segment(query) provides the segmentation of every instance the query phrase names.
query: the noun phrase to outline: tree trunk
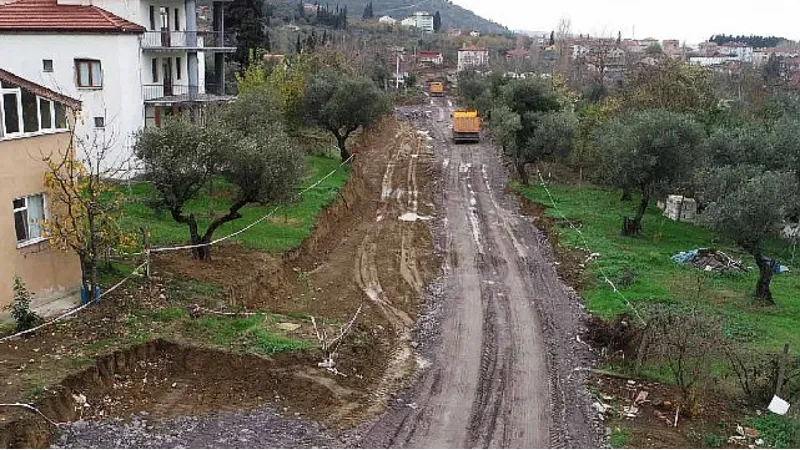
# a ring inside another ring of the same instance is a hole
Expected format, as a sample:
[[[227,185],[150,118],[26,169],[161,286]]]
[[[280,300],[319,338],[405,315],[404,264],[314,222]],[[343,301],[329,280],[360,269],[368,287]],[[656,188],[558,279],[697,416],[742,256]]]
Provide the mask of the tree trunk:
[[[194,248],[192,252],[194,258],[201,261],[211,261],[211,247],[208,241],[199,238],[198,243],[193,241],[192,245],[196,245],[207,244],[202,246]]]
[[[637,211],[636,215],[634,219],[634,224],[636,225],[637,229],[641,230],[641,224],[644,215],[649,205],[650,199],[650,193],[645,189],[642,194],[642,198]]]
[[[515,166],[521,183],[526,186],[529,185],[529,178],[525,167],[525,163],[515,157]]]
[[[630,189],[628,188],[624,188],[623,191],[621,199],[622,202],[632,201],[632,193]]]
[[[98,266],[97,243],[97,232],[95,224],[96,220],[95,215],[89,210],[88,218],[90,235],[90,257],[89,261],[90,265],[89,283],[90,291],[87,297],[90,302],[98,300],[97,295]]]
[[[770,287],[771,281],[774,275],[777,262],[774,260],[764,257],[760,249],[759,249],[752,252],[760,274],[757,284],[755,298],[759,301],[770,305],[774,305],[774,301],[772,296]]]
[[[340,150],[340,154],[342,161],[346,161],[351,158],[351,154],[348,150],[346,145],[347,137],[337,136],[337,140],[338,146]]]
[[[628,217],[624,217],[622,235],[625,236],[631,236],[638,235],[641,231],[642,227],[641,223],[650,201],[650,194],[645,189],[642,194],[642,198],[637,210],[635,217],[632,219]]]

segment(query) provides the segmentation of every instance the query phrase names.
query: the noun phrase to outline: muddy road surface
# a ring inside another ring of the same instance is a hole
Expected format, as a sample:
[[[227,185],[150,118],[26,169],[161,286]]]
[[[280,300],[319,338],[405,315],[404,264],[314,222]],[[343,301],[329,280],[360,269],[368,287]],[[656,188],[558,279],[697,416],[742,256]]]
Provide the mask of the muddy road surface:
[[[435,165],[442,177],[437,184],[438,240],[444,252],[443,288],[436,315],[440,326],[430,368],[421,372],[414,387],[367,431],[363,445],[389,447],[436,448],[490,447],[495,448],[591,447],[598,445],[583,374],[591,355],[579,337],[585,313],[577,296],[558,279],[548,243],[542,233],[517,211],[516,197],[506,189],[506,170],[487,138],[481,144],[455,146],[450,138],[452,103],[442,98],[409,116],[426,118],[416,124],[427,133],[435,155]]]

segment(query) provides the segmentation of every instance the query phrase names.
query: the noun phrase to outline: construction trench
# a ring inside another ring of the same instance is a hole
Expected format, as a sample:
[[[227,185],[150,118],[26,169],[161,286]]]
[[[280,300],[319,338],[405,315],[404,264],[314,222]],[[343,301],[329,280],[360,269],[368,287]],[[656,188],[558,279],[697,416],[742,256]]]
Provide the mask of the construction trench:
[[[450,128],[452,103],[440,97],[423,106],[405,107],[358,142],[352,175],[339,200],[324,213],[313,235],[297,250],[263,266],[269,268],[235,286],[247,306],[290,313],[298,271],[308,274],[306,282],[318,292],[307,313],[346,320],[363,304],[355,335],[367,345],[348,342],[336,357],[336,373],[319,366],[319,353],[277,355],[267,359],[158,340],[100,357],[93,366],[64,378],[37,406],[51,421],[67,423],[56,427],[35,414],[21,414],[0,425],[0,447],[314,447],[597,447],[603,434],[593,417],[585,377],[593,355],[579,337],[585,326],[585,311],[576,293],[559,280],[547,238],[518,209],[516,197],[506,189],[507,175],[501,159],[488,141],[469,145],[452,145]],[[231,282],[243,262],[231,257],[209,274],[190,275]],[[181,272],[178,262],[165,258],[161,270]],[[13,355],[3,346],[0,360],[13,361]],[[19,342],[21,348],[40,344]]]

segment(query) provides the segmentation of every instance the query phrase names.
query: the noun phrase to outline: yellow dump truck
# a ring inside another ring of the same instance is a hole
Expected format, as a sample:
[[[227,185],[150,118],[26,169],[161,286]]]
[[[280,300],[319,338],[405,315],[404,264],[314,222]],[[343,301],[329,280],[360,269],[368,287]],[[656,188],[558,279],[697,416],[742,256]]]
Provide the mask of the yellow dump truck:
[[[431,82],[429,88],[431,97],[443,97],[444,95],[445,88],[444,83],[440,82]]]
[[[462,110],[453,112],[453,140],[456,144],[463,143],[480,143],[480,133],[481,123],[476,110]]]

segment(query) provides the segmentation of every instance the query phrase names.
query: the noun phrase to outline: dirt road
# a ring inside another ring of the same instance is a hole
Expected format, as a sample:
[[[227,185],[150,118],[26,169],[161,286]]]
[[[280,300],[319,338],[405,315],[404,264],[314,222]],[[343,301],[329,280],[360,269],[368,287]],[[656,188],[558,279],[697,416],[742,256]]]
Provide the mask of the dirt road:
[[[582,308],[574,293],[558,279],[546,239],[529,221],[518,214],[515,199],[506,190],[505,170],[490,144],[456,146],[450,143],[450,102],[443,98],[425,108],[429,119],[419,126],[427,128],[442,178],[438,184],[439,239],[444,251],[443,291],[438,314],[441,325],[433,365],[423,372],[408,396],[374,424],[364,441],[366,445],[422,448],[499,447],[507,448],[584,447],[596,445],[587,393],[580,368],[590,356],[577,335],[581,322]]]

